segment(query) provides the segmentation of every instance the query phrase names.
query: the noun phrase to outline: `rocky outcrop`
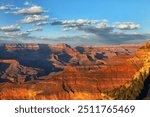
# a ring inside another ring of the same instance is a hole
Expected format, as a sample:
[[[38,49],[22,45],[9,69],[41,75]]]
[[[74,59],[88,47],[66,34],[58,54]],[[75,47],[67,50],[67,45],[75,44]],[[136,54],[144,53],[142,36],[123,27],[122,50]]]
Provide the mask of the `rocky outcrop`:
[[[146,96],[150,96],[150,95],[143,94],[145,95],[145,97],[141,96],[143,95],[142,93],[144,92],[145,94],[144,90],[148,91],[150,89],[144,89],[146,84],[147,85],[150,85],[150,84],[147,84],[148,80],[149,82],[150,76],[150,42],[149,42],[145,44],[141,49],[137,51],[136,56],[131,59],[130,60],[130,61],[134,61],[134,63],[139,62],[143,64],[139,71],[137,71],[131,79],[132,80],[130,80],[124,84],[113,90],[109,91],[105,93],[104,94],[104,99],[120,99],[118,100],[123,99],[128,100],[128,99],[132,100],[130,99],[139,99],[146,98]],[[150,88],[147,86],[146,86],[146,88]]]
[[[33,80],[37,78],[38,70],[39,69],[35,69],[23,66],[24,65],[20,65],[18,61],[14,60],[0,60],[1,66],[5,65],[3,64],[8,64],[8,65],[7,69],[4,70],[0,77],[1,77],[1,81],[5,81],[7,80],[9,82],[24,83],[24,82],[32,79]]]

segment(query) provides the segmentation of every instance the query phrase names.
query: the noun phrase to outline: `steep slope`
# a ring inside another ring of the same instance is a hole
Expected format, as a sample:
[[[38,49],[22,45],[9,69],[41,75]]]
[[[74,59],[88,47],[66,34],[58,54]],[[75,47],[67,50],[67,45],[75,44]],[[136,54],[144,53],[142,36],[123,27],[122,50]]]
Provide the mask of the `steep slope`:
[[[7,66],[8,64],[7,69],[3,70],[3,74],[1,74],[1,81],[5,81],[12,82],[22,83],[28,80],[35,79],[37,79],[38,69],[35,69],[27,67],[20,65],[18,61],[14,60],[0,60],[1,65],[0,67],[3,66],[5,65],[3,64],[7,64]]]
[[[127,82],[119,87],[113,90],[106,92],[104,95],[106,99],[145,99],[149,99],[150,95],[149,94],[150,76],[150,42],[148,42],[140,49],[136,52],[136,56],[129,60],[132,61],[135,63],[139,62],[143,64],[139,71],[138,70],[132,78],[132,79]]]

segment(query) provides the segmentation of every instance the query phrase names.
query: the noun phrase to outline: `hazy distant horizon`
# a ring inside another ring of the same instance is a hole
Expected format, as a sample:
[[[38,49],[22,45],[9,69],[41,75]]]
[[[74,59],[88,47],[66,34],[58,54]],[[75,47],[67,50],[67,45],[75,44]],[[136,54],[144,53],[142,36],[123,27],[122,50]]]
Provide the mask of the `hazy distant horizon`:
[[[145,42],[141,43],[127,43],[113,44],[96,44],[92,45],[88,44],[78,44],[74,45],[76,44],[73,45],[68,43],[62,43],[64,42],[60,43],[45,43],[47,42],[43,43],[44,42],[39,43],[27,42],[21,42],[23,43],[19,42],[0,42],[0,45],[11,44],[9,45],[14,44],[18,44],[16,45],[22,44],[22,45],[27,44],[31,44],[35,45],[33,44],[37,45],[35,44],[44,45],[53,45],[51,46],[55,45],[59,45],[64,44],[68,45],[72,47],[83,46],[88,46],[86,47],[90,46],[88,47],[92,46],[95,47],[93,46],[105,47],[109,46],[107,47],[111,46],[116,47],[114,46],[119,46],[134,45],[141,45],[145,44]]]

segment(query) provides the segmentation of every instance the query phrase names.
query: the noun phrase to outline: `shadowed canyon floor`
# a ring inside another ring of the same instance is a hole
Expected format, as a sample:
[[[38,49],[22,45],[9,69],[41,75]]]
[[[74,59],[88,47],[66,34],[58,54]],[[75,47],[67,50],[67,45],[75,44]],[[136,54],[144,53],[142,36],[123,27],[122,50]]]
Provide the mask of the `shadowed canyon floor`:
[[[122,45],[106,46],[84,46],[72,47],[66,44],[51,45],[33,44],[6,44],[0,45],[0,99],[62,99],[68,100],[71,99],[136,99],[150,99],[150,93],[149,86],[150,82],[148,78],[150,74],[149,56],[150,50],[150,43],[148,43],[143,45],[137,44]]]

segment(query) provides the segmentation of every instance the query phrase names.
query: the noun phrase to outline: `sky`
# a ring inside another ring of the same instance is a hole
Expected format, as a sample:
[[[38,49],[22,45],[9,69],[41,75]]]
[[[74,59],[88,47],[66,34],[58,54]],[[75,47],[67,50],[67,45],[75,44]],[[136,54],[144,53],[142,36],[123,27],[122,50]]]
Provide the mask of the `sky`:
[[[80,45],[109,45],[129,43],[144,43],[150,39],[150,13],[149,0],[0,0],[0,43],[45,43],[51,44],[64,43],[75,46]]]

